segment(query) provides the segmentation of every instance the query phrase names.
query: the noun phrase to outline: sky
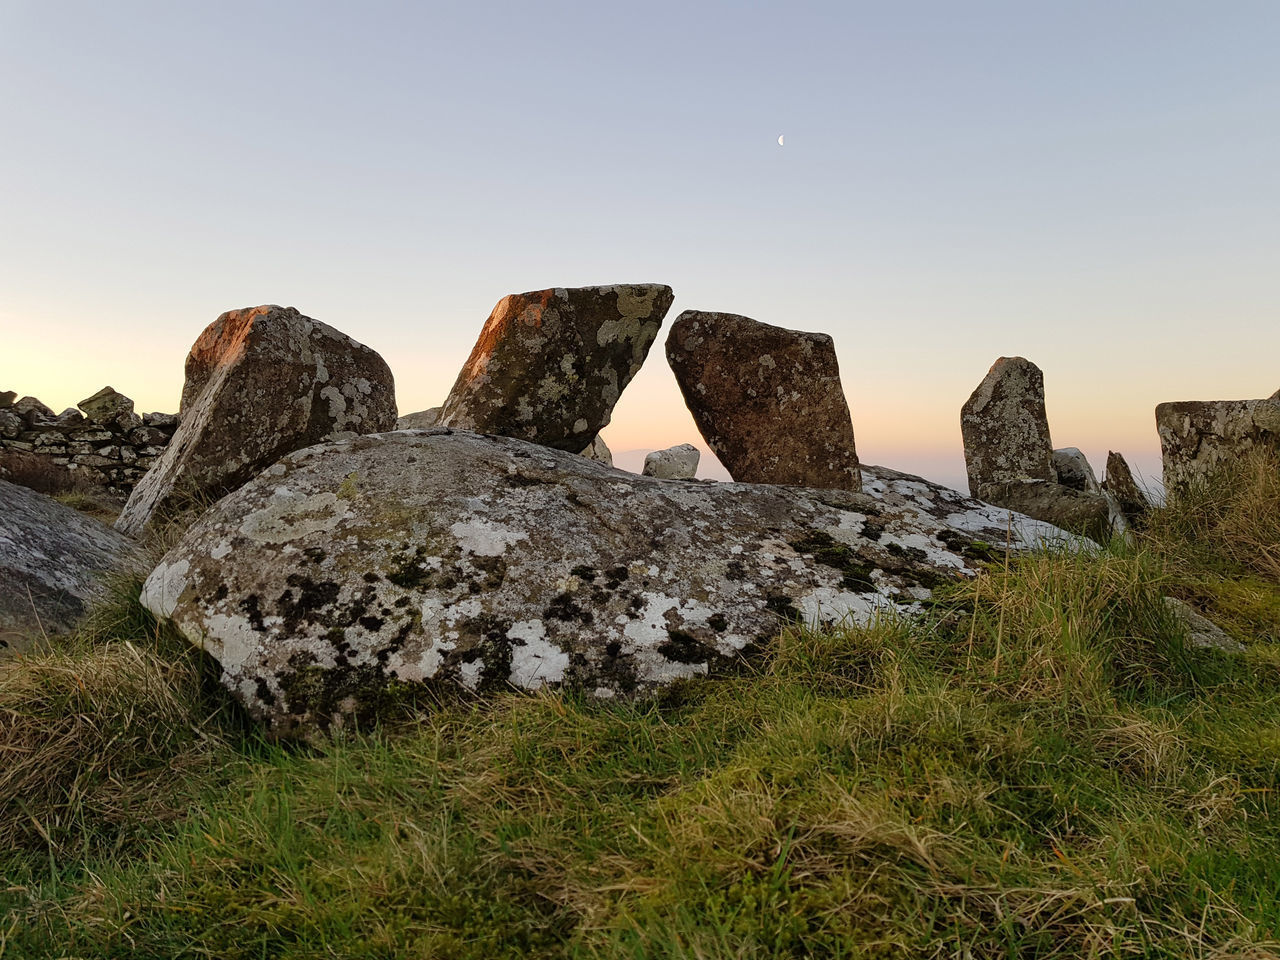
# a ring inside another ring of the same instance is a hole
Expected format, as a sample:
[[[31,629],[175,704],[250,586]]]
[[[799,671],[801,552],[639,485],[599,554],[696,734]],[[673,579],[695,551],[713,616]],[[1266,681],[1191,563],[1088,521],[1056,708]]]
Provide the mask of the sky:
[[[661,281],[676,291],[667,327],[683,309],[722,310],[834,337],[861,458],[965,488],[958,410],[998,356],[1025,356],[1043,368],[1053,443],[1083,448],[1100,472],[1108,449],[1121,450],[1145,477],[1159,474],[1153,407],[1163,400],[1267,397],[1280,382],[1280,2],[1222,0],[783,2],[237,2],[0,0],[0,388],[36,396],[59,411],[110,383],[146,410],[176,411],[186,350],[224,310],[270,302],[293,306],[375,348],[392,367],[402,414],[441,403],[494,304],[505,294],[557,286]],[[604,438],[619,453],[701,441],[662,356],[663,329],[646,365],[620,400]]]

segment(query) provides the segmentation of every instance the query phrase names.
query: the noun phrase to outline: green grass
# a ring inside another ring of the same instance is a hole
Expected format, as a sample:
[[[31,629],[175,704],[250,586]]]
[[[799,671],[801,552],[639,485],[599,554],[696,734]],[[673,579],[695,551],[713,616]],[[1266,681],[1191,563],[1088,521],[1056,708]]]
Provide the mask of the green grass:
[[[1280,581],[1219,552],[1207,558],[1167,533],[1174,517],[1155,518],[1152,539],[1091,554],[1045,554],[999,564],[942,598],[926,619],[822,632],[789,629],[747,673],[683,685],[655,704],[602,703],[558,693],[443,702],[412,719],[304,748],[264,744],[211,684],[208,670],[136,607],[136,585],[124,585],[77,641],[0,671],[1,772],[28,755],[23,773],[1,773],[0,957],[439,958],[1094,957],[1264,958],[1280,955],[1280,650],[1270,613],[1280,607]],[[1160,597],[1195,589],[1208,610],[1248,595],[1225,625],[1249,644],[1243,655],[1190,648]]]

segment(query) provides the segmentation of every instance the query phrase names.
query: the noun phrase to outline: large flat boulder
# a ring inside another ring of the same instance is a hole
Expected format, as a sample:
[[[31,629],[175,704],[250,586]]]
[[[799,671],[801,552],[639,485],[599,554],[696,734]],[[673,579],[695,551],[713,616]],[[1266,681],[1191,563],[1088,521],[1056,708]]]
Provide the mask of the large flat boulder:
[[[1027,480],[1057,482],[1052,462],[1053,450],[1045,408],[1043,375],[1038,366],[1022,357],[1000,357],[993,365],[961,409],[961,428],[970,493],[984,499],[983,485],[1002,485]]]
[[[1280,449],[1280,398],[1272,397],[1267,399],[1223,401],[1189,401],[1162,403],[1156,407],[1155,415],[1162,453],[1163,482],[1167,491],[1176,494],[1198,484],[1211,483],[1216,474],[1235,463],[1251,450],[1261,447]]]
[[[0,479],[0,653],[24,650],[33,638],[70,631],[83,612],[87,603],[99,592],[99,573],[135,558],[133,541],[103,524],[30,489]]]
[[[396,422],[394,382],[389,367],[376,352],[328,325],[305,316],[294,308],[269,305],[226,312],[201,333],[187,357],[178,429],[160,457],[134,489],[115,527],[136,536],[156,517],[178,509],[191,500],[214,499],[244,483],[282,455],[333,436],[391,430]]]
[[[640,369],[674,298],[670,287],[658,284],[628,284],[573,288],[556,288],[506,296],[494,308],[442,408],[441,425],[522,439],[575,453],[584,450],[608,423],[621,392]]]
[[[373,717],[401,685],[443,682],[474,690],[568,685],[598,697],[642,695],[674,681],[729,667],[764,644],[791,617],[810,621],[865,620],[880,611],[914,611],[938,584],[973,575],[978,562],[1005,541],[1008,513],[918,478],[876,468],[862,493],[775,486],[659,480],[611,469],[580,456],[512,439],[441,429],[397,432],[319,445],[288,455],[205,513],[147,578],[142,602],[219,660],[225,686],[276,734],[308,736],[351,717]],[[1014,548],[1071,538],[1056,528],[1014,515],[1010,533]]]
[[[732,314],[685,310],[673,324],[666,343],[666,357],[699,431],[733,478],[740,482],[802,485],[809,487],[858,490],[861,482],[851,417],[841,383],[833,339],[827,334],[790,330]]]

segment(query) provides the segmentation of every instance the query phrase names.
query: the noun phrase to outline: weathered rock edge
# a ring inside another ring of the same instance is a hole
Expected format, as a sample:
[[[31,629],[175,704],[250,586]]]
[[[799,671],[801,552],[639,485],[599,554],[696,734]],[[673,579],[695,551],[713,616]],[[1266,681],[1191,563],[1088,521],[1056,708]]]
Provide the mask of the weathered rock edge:
[[[911,476],[872,467],[862,493],[777,486],[666,481],[616,471],[582,457],[517,440],[438,429],[379,434],[322,444],[290,454],[207,511],[145,581],[142,603],[220,661],[224,685],[277,735],[307,736],[349,720],[375,717],[400,684],[451,681],[469,689],[568,685],[604,697],[641,695],[676,680],[724,668],[761,647],[790,616],[830,623],[847,615],[864,621],[880,610],[916,611],[936,584],[971,575],[994,543],[1076,542],[1066,533]]]

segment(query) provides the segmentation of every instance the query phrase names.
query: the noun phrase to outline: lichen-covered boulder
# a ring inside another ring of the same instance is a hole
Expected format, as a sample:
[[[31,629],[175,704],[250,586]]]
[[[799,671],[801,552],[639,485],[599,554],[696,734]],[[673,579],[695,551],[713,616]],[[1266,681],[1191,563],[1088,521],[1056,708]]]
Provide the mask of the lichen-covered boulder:
[[[132,541],[107,526],[28,488],[0,480],[0,653],[24,649],[34,637],[68,631],[83,613],[86,603],[99,592],[99,572],[136,559]]]
[[[961,428],[970,493],[976,497],[988,499],[982,488],[986,484],[998,485],[1027,480],[1057,482],[1052,463],[1053,451],[1045,409],[1043,375],[1036,365],[1021,357],[1000,357],[992,367],[961,409]]]
[[[444,404],[440,422],[446,426],[521,439],[576,453],[582,451],[608,423],[620,394],[641,367],[674,298],[670,287],[657,284],[627,284],[576,288],[556,288],[506,296],[494,308]]]
[[[1088,493],[1097,494],[1102,491],[1095,474],[1084,453],[1077,447],[1054,449],[1052,456],[1052,465],[1058,483],[1074,490]]]
[[[1150,509],[1150,501],[1136,481],[1128,464],[1122,454],[1110,450],[1108,454],[1102,488],[1116,499],[1122,513],[1130,524],[1137,524]]]
[[[219,660],[225,686],[276,733],[308,735],[348,718],[375,715],[399,684],[447,682],[471,689],[570,685],[598,697],[631,696],[733,664],[768,640],[786,620],[866,619],[879,611],[914,611],[937,584],[973,575],[977,560],[1006,539],[1006,512],[920,479],[877,469],[862,493],[757,485],[667,482],[610,469],[580,456],[512,439],[440,429],[396,432],[319,445],[288,455],[204,513],[146,580],[142,602]],[[1011,535],[1014,548],[1071,537],[1054,528],[1014,515]]]
[[[685,443],[662,450],[652,451],[646,455],[642,470],[642,475],[663,479],[693,479],[696,475],[700,454],[699,450],[691,444]]]
[[[178,429],[161,456],[135,487],[115,527],[123,532],[136,535],[157,516],[179,508],[191,499],[213,499],[239,486],[283,455],[328,437],[391,430],[396,422],[394,383],[390,368],[376,352],[330,326],[302,315],[296,308],[270,305],[225,312],[198,337],[187,358]]]
[[[861,481],[850,413],[841,384],[833,340],[829,335],[785,329],[738,315],[686,310],[675,320],[666,343],[666,355],[687,406],[708,445],[736,481],[857,490]]]
[[[1216,401],[1190,401],[1162,403],[1156,407],[1156,422],[1162,450],[1163,482],[1168,493],[1179,493],[1199,483],[1212,482],[1215,475],[1251,450],[1260,447],[1280,448],[1280,399],[1269,398],[1260,400]]]

